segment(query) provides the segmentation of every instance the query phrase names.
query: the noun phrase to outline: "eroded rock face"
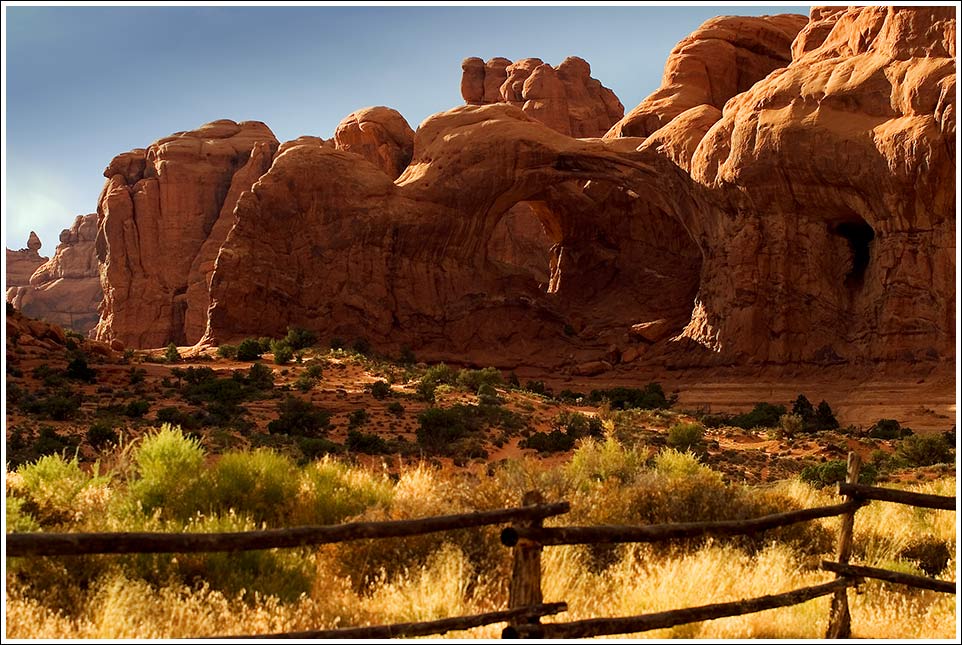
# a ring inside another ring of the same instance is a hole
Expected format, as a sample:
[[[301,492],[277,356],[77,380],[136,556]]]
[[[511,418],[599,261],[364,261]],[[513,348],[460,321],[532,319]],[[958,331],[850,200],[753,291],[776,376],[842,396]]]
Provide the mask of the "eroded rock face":
[[[31,276],[37,268],[46,262],[48,258],[39,255],[39,250],[42,244],[35,232],[31,231],[26,247],[15,251],[7,248],[5,257],[6,267],[6,287],[9,295],[9,289],[28,285]],[[8,295],[7,299],[9,302],[12,296]]]
[[[380,168],[393,179],[397,178],[408,164],[413,154],[414,132],[400,113],[390,108],[379,106],[356,111],[343,119],[337,127],[334,138],[335,148],[360,155]]]
[[[220,120],[189,132],[182,132],[160,140],[145,150],[135,150],[115,157],[104,172],[107,180],[99,202],[100,225],[96,251],[102,263],[103,306],[96,334],[101,339],[116,338],[134,347],[158,347],[174,342],[180,345],[196,342],[203,333],[209,301],[206,287],[220,243],[231,227],[233,203],[269,166],[279,143],[264,123]]]
[[[63,230],[54,257],[39,267],[31,276],[29,285],[18,288],[9,300],[27,316],[44,320],[85,335],[91,331],[99,320],[98,309],[102,296],[95,244],[97,233],[97,214],[77,216],[71,228]]]
[[[427,118],[414,136],[413,158],[396,181],[376,156],[362,157],[314,140],[291,143],[239,198],[209,279],[209,309],[203,343],[231,342],[250,335],[282,335],[289,324],[313,329],[322,337],[367,338],[379,351],[392,352],[406,343],[422,358],[512,367],[521,364],[585,374],[650,365],[685,366],[847,362],[859,369],[881,362],[954,361],[955,93],[954,12],[947,7],[814,9],[807,25],[803,17],[709,21],[675,51],[666,68],[666,84],[604,138],[576,138],[544,121],[560,99],[565,75],[536,61],[465,61],[462,86],[468,105]],[[719,85],[699,86],[698,64],[718,71]],[[529,86],[544,96],[544,110],[530,109]]]
[[[573,137],[600,137],[624,115],[624,108],[613,92],[591,76],[590,64],[578,57],[567,57],[556,69],[537,58],[528,58],[513,62],[504,58],[493,58],[486,63],[479,58],[466,58],[462,64],[463,73],[461,87],[462,96],[468,105],[485,105],[502,102],[514,105],[554,130]]]
[[[606,137],[647,137],[687,110],[705,105],[721,111],[732,97],[747,90],[774,70],[787,66],[792,61],[792,43],[798,33],[808,22],[804,16],[792,13],[772,16],[751,17],[723,16],[709,20],[675,46],[666,63],[660,88],[646,98],[612,127]]]

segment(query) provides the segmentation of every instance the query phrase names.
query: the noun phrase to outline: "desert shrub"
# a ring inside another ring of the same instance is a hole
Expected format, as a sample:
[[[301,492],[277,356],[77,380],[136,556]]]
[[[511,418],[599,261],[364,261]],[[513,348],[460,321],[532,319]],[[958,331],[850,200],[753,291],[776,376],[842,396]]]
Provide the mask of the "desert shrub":
[[[479,403],[482,405],[499,405],[503,403],[502,399],[500,398],[496,389],[491,384],[484,383],[479,387],[477,392]]]
[[[19,497],[8,495],[6,497],[6,510],[5,514],[6,522],[5,526],[7,532],[15,532],[17,533],[41,531],[41,525],[33,516],[29,511],[29,505],[27,501]]]
[[[130,418],[142,418],[149,410],[150,404],[146,400],[138,399],[139,400],[130,401],[126,406],[124,410],[124,415]]]
[[[294,385],[295,388],[302,392],[309,392],[316,384],[316,380],[306,374],[302,374],[295,380]]]
[[[326,455],[339,454],[345,450],[343,446],[328,439],[324,438],[298,436],[295,443],[306,461],[313,461]]]
[[[294,350],[309,348],[317,343],[318,339],[316,334],[309,330],[300,327],[290,326],[284,339],[287,345]]]
[[[265,351],[257,339],[249,338],[243,340],[237,348],[236,357],[238,361],[254,361],[260,358]]]
[[[588,396],[588,401],[594,404],[599,404],[606,400],[612,408],[620,410],[635,408],[640,409],[664,409],[670,407],[674,402],[674,398],[670,399],[666,396],[662,387],[658,382],[651,382],[641,389],[620,387],[591,391]]]
[[[348,418],[348,422],[349,428],[354,428],[366,424],[370,419],[368,412],[364,409],[358,409],[349,413]]]
[[[704,427],[697,423],[679,423],[672,426],[668,431],[667,442],[669,446],[681,452],[686,452],[690,451],[695,452],[699,451],[703,448],[704,438]]]
[[[86,358],[83,354],[76,353],[65,369],[65,375],[69,378],[89,383],[95,383],[97,371],[89,367]]]
[[[799,476],[801,480],[816,488],[820,488],[845,481],[847,474],[847,462],[839,460],[834,460],[823,463],[808,466],[802,470]],[[878,478],[878,469],[873,463],[864,463],[861,468],[858,480],[859,484],[873,485]]]
[[[45,425],[40,427],[38,436],[31,449],[30,453],[37,456],[41,456],[57,454],[62,454],[71,449],[75,449],[78,443],[76,438],[58,433],[56,429],[50,426]]]
[[[543,381],[537,380],[528,380],[524,387],[525,391],[544,396],[550,396],[550,390]]]
[[[418,416],[419,426],[416,434],[418,444],[431,451],[440,451],[446,446],[466,435],[468,431],[460,414],[452,408],[445,409],[433,407],[425,410]]]
[[[277,404],[278,419],[271,421],[268,425],[268,432],[272,434],[285,434],[312,437],[321,437],[325,434],[330,422],[330,415],[327,411],[297,397],[288,396]]]
[[[368,454],[385,454],[391,452],[388,442],[378,435],[371,433],[363,433],[357,430],[352,429],[348,431],[345,447],[350,451]]]
[[[533,433],[528,437],[521,440],[518,444],[520,448],[536,450],[541,453],[561,452],[572,450],[576,442],[576,438],[568,434],[557,429],[555,429],[548,433],[541,431]]]
[[[198,500],[203,499],[204,485],[204,466],[206,455],[198,440],[184,435],[180,428],[164,425],[159,431],[145,436],[132,452],[135,476],[128,486],[127,495],[131,507],[149,516],[157,511],[161,518],[185,520],[198,510]]]
[[[235,345],[228,344],[224,344],[219,346],[217,350],[217,355],[222,358],[229,359],[234,359],[237,357],[238,347]]]
[[[817,408],[815,414],[815,426],[817,430],[833,430],[839,428],[839,424],[830,406],[826,401],[821,400]]]
[[[323,374],[323,366],[321,362],[315,360],[310,363],[306,366],[305,373],[308,377],[318,380],[322,378]]]
[[[162,424],[168,424],[174,426],[178,426],[186,430],[193,430],[199,428],[203,423],[203,413],[197,414],[192,414],[173,406],[161,408],[157,411],[156,418],[157,423]]]
[[[910,544],[901,549],[898,554],[898,558],[915,562],[919,569],[927,575],[932,577],[940,575],[947,567],[952,554],[948,544],[943,540],[933,536],[923,536],[915,540]]]
[[[574,403],[584,398],[586,396],[583,393],[565,389],[558,393],[559,394],[555,397],[560,401],[571,403]]]
[[[416,387],[416,395],[419,400],[429,403],[434,403],[436,398],[437,384],[433,382],[422,379]]]
[[[620,483],[628,483],[641,471],[647,460],[646,451],[642,448],[625,446],[612,437],[607,437],[602,441],[590,437],[583,440],[574,451],[570,461],[564,468],[565,479],[576,489],[587,491],[597,482],[603,482],[615,477]]]
[[[353,342],[351,347],[354,352],[361,355],[366,356],[371,353],[371,347],[369,341],[363,338],[358,338]]]
[[[269,367],[261,363],[255,363],[249,368],[246,379],[246,384],[257,390],[271,390],[274,386],[274,377],[273,370]]]
[[[274,341],[272,344],[272,350],[275,364],[280,365],[286,365],[293,357],[293,349],[284,341]]]
[[[879,419],[869,430],[868,435],[871,438],[890,440],[895,439],[901,439],[907,436],[914,434],[910,428],[903,428],[897,420],[896,419]]]
[[[449,367],[443,363],[427,368],[421,379],[422,384],[426,382],[436,385],[441,384],[452,385],[456,384],[458,375],[457,371]]]
[[[20,466],[16,471],[18,477],[14,485],[8,485],[8,493],[23,500],[21,510],[27,512],[41,527],[50,528],[81,521],[85,504],[79,500],[86,491],[94,487],[104,486],[108,480],[103,476],[88,474],[81,468],[77,456],[68,459],[58,454],[50,454],[42,457],[34,462]]]
[[[375,399],[382,400],[388,397],[393,393],[390,385],[387,381],[379,380],[370,385],[369,388],[371,394]]]
[[[346,342],[342,338],[338,337],[330,338],[329,344],[330,350],[343,350],[346,346]]]
[[[503,379],[501,373],[497,368],[491,367],[487,367],[480,370],[461,369],[457,374],[457,384],[466,389],[472,392],[477,392],[482,385],[488,385],[494,387],[503,383]]]
[[[795,413],[783,415],[780,417],[776,436],[780,438],[782,437],[790,439],[803,432],[805,427],[803,417]]]
[[[168,363],[177,363],[181,361],[181,356],[175,343],[171,342],[167,347],[164,354],[164,360]]]
[[[603,425],[600,418],[573,411],[561,411],[552,423],[552,427],[576,439],[588,436],[599,437],[603,435]]]
[[[119,438],[118,434],[111,425],[104,421],[100,421],[90,426],[85,435],[86,441],[95,448],[101,449],[109,444],[116,444]]]
[[[952,451],[942,438],[937,435],[910,435],[901,440],[895,451],[896,458],[910,467],[917,467],[928,466],[941,463],[952,463]]]
[[[786,407],[763,402],[755,405],[755,407],[749,412],[737,415],[731,418],[728,422],[733,426],[744,429],[767,428],[778,427],[781,417],[786,414]]]
[[[387,405],[387,411],[391,414],[399,417],[403,415],[405,410],[404,406],[398,401],[394,401]]]
[[[25,412],[43,418],[59,421],[66,421],[74,418],[79,414],[83,399],[82,393],[62,388],[55,391],[40,395],[28,394],[22,397],[21,407]]]
[[[258,524],[263,522],[273,526],[281,526],[290,519],[299,489],[299,474],[296,465],[287,457],[266,449],[259,449],[254,451],[228,452],[221,457],[213,468],[211,480],[207,492],[210,510],[216,513],[224,513],[230,510],[252,517]]]
[[[147,374],[146,370],[141,368],[131,367],[128,372],[130,385],[136,385],[144,382]]]
[[[302,496],[294,520],[296,524],[336,524],[356,516],[373,507],[385,507],[390,504],[394,492],[389,480],[382,476],[347,465],[326,457],[305,467],[301,475]]]

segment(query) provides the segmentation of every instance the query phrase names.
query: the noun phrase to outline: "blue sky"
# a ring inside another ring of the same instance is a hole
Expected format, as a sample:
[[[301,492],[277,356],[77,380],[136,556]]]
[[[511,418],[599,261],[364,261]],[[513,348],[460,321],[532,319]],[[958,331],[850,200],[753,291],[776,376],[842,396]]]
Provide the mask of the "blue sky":
[[[400,111],[414,128],[427,116],[460,105],[460,63],[464,57],[538,57],[555,66],[570,54],[589,61],[593,76],[616,93],[628,111],[659,85],[665,59],[673,46],[705,20],[718,15],[808,14],[808,5],[599,6],[297,7],[43,7],[7,5],[5,11],[4,243],[8,248],[22,248],[31,229],[37,231],[44,243],[41,254],[52,255],[61,229],[69,225],[75,215],[95,212],[106,164],[118,153],[146,145],[163,136],[221,118],[265,121],[282,142],[306,134],[330,138],[338,121],[357,108],[384,104]]]

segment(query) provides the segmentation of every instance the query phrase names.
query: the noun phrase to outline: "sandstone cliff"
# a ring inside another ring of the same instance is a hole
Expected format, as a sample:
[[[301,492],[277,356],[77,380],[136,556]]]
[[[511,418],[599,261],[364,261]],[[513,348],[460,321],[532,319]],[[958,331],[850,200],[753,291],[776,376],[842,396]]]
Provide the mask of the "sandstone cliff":
[[[189,132],[182,132],[155,142],[147,150],[139,149],[120,155],[111,161],[104,173],[107,180],[99,201],[100,228],[97,243],[104,299],[96,335],[102,339],[118,338],[126,344],[141,347],[161,346],[171,342],[182,345],[198,341],[204,330],[209,302],[207,285],[221,243],[231,227],[235,200],[268,168],[279,142],[264,123],[220,120]]]
[[[44,320],[85,335],[89,333],[99,320],[98,308],[102,297],[95,243],[97,232],[97,214],[78,216],[70,229],[64,229],[60,235],[60,242],[53,257],[34,272],[29,281],[29,285],[16,288],[12,294],[8,293],[8,299],[27,316]]]
[[[462,64],[461,94],[468,105],[485,105],[502,102],[514,105],[554,130],[573,137],[601,137],[624,113],[624,108],[613,92],[591,76],[590,64],[578,57],[568,57],[556,68],[537,58],[528,58],[513,62],[503,58],[493,58],[486,63],[480,58],[466,58]]]

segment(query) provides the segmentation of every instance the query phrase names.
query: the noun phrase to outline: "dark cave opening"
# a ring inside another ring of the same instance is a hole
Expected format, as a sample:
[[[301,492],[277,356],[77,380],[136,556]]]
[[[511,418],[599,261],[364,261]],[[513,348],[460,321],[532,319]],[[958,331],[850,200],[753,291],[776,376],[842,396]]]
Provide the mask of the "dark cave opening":
[[[852,254],[851,267],[845,278],[845,285],[850,288],[856,288],[861,287],[864,281],[864,276],[870,261],[870,246],[875,237],[875,230],[864,220],[860,220],[840,223],[835,228],[834,232],[847,240]]]

